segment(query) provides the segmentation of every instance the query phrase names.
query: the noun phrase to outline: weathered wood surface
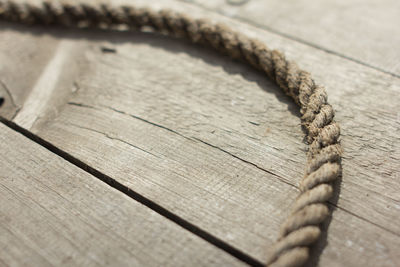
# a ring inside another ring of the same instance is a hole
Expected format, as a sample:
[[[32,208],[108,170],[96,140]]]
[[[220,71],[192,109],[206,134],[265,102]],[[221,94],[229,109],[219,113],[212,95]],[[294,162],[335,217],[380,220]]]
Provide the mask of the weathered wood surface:
[[[368,1],[329,0],[325,1],[301,0],[282,1],[277,0],[182,0],[180,1],[191,2],[213,12],[218,12],[227,16],[233,17],[247,23],[276,32],[289,38],[357,61],[400,77],[400,66],[399,62],[400,56],[400,29],[394,25],[400,25],[400,2],[396,0]]]
[[[51,86],[47,84],[19,102],[22,108],[15,121],[71,154],[166,208],[172,212],[260,260],[265,260],[265,251],[275,238],[279,227],[297,193],[296,185],[302,175],[305,154],[296,106],[261,75],[248,68],[209,51],[180,41],[149,34],[89,32],[72,31],[50,35],[31,35],[29,27],[10,27],[2,35],[16,34],[29,43],[46,46],[55,53],[48,61],[36,57],[31,64],[38,68],[37,82],[53,75],[52,66],[66,49],[70,54],[58,68],[58,81]],[[319,260],[321,266],[396,266],[400,260],[400,228],[397,222],[400,217],[399,183],[399,120],[398,115],[400,79],[343,58],[224,17],[205,12],[195,7],[166,1],[168,7],[186,11],[196,16],[206,16],[225,23],[252,36],[256,36],[270,46],[284,51],[289,57],[314,74],[318,81],[326,85],[331,102],[337,110],[337,119],[342,125],[345,153],[343,163],[343,182],[330,226],[325,248]],[[2,67],[1,76],[12,95],[15,89],[5,81],[13,81],[22,75]],[[37,97],[48,101],[35,116],[29,115]],[[103,46],[114,49],[115,53],[102,53]],[[49,30],[36,28],[39,33]],[[32,103],[25,108],[24,101]],[[17,88],[14,92],[25,91]],[[10,45],[7,50],[15,49]]]
[[[193,265],[210,266],[244,266],[245,264],[221,250],[217,248],[120,192],[111,188],[99,180],[0,123],[0,266],[162,266],[189,266]]]

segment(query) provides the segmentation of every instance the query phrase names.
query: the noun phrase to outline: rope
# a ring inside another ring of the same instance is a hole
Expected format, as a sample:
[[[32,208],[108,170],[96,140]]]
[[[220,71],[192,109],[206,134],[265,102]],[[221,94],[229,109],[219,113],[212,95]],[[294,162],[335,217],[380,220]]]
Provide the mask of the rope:
[[[306,139],[309,145],[308,156],[305,174],[300,183],[300,193],[288,218],[283,222],[279,236],[268,255],[267,266],[301,266],[308,260],[310,247],[317,241],[321,234],[320,225],[330,214],[326,203],[333,195],[332,182],[336,180],[341,172],[341,147],[338,140],[340,132],[339,125],[333,120],[334,114],[333,108],[327,101],[327,94],[323,86],[316,84],[309,73],[302,70],[294,63],[287,60],[282,53],[276,50],[271,50],[258,40],[251,39],[230,29],[222,24],[212,24],[209,20],[194,19],[186,15],[167,10],[156,11],[128,6],[113,7],[106,4],[75,4],[45,1],[39,7],[28,3],[17,3],[10,0],[0,0],[0,19],[4,20],[29,24],[59,25],[71,27],[99,27],[112,29],[122,25],[132,29],[140,30],[144,27],[151,27],[154,31],[171,36],[185,38],[195,43],[199,43],[211,47],[232,58],[247,62],[256,69],[262,71],[299,105],[302,116],[301,120],[306,133]]]

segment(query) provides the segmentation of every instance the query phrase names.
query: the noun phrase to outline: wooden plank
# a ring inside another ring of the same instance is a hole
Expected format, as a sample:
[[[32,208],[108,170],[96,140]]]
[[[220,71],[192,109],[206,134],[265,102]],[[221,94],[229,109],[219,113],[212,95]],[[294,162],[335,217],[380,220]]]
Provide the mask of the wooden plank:
[[[122,266],[187,266],[191,265],[212,266],[230,265],[239,266],[246,265],[153,211],[102,182],[92,176],[0,123],[0,265],[5,266]]]
[[[77,83],[80,89],[60,105],[57,118],[46,118],[47,114],[41,114],[31,130],[84,161],[209,232],[261,260],[265,259],[265,251],[274,239],[279,226],[296,194],[296,185],[302,174],[305,155],[296,107],[261,75],[239,64],[234,64],[225,58],[186,43],[148,34],[99,33],[77,33],[68,37],[73,39],[90,38],[91,48],[81,52],[85,60],[78,64],[80,74],[64,86],[71,88]],[[329,266],[351,265],[358,266],[395,266],[400,256],[394,248],[399,246],[399,227],[396,222],[400,217],[398,193],[399,123],[396,109],[399,102],[400,81],[396,78],[339,57],[223,17],[206,13],[196,8],[185,5],[175,6],[171,1],[167,6],[186,11],[195,16],[208,16],[215,20],[222,21],[251,36],[256,36],[271,47],[284,50],[288,56],[313,73],[320,82],[327,85],[331,103],[336,107],[338,120],[342,126],[345,151],[343,179],[339,201],[330,226],[326,247],[320,259],[321,264]],[[102,45],[114,49],[116,53],[101,53]],[[383,100],[375,102],[376,94]]]
[[[212,0],[192,0],[190,2],[207,9],[277,33],[290,38],[351,59],[395,75],[400,76],[400,66],[399,62],[400,54],[399,49],[393,49],[400,46],[400,29],[394,25],[400,25],[400,19],[399,15],[400,5],[399,1],[394,0],[372,1],[357,1],[335,0],[324,1],[302,0],[283,1],[277,0],[246,0],[240,1]]]

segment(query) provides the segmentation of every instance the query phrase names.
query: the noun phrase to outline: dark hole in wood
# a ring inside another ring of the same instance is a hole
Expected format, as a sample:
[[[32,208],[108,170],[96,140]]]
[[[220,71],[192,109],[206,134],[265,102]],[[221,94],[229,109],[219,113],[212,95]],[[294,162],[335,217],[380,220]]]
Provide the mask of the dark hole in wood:
[[[106,47],[102,46],[101,49],[102,52],[105,53],[115,53],[117,52],[116,49]]]
[[[0,108],[2,106],[5,100],[3,96],[2,98],[0,95]]]

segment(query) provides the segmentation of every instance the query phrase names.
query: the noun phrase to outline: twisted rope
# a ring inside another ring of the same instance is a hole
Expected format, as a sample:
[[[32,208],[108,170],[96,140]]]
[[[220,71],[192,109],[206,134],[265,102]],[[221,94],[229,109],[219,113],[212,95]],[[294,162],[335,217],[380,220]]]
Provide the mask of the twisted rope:
[[[194,43],[199,43],[213,48],[235,59],[239,59],[248,63],[258,70],[262,71],[299,105],[302,116],[301,120],[306,132],[306,139],[309,143],[308,158],[305,174],[300,183],[300,193],[293,206],[290,216],[283,222],[278,240],[273,246],[269,254],[267,262],[267,266],[302,266],[309,257],[310,246],[316,242],[321,234],[320,225],[330,214],[326,203],[333,195],[332,183],[341,173],[341,147],[338,140],[340,132],[338,124],[333,120],[334,114],[333,108],[327,101],[327,95],[323,86],[316,84],[309,73],[302,70],[294,63],[287,60],[282,53],[276,50],[270,50],[261,42],[247,37],[230,29],[222,24],[214,24],[206,20],[194,19],[186,15],[167,10],[156,11],[128,6],[113,7],[105,4],[75,4],[46,1],[39,6],[26,3],[17,3],[10,0],[0,0],[0,19],[28,24],[61,25],[71,27],[89,27],[112,28],[122,25],[126,26],[130,29],[140,30],[144,27],[150,27],[155,31],[168,35],[188,39]]]

